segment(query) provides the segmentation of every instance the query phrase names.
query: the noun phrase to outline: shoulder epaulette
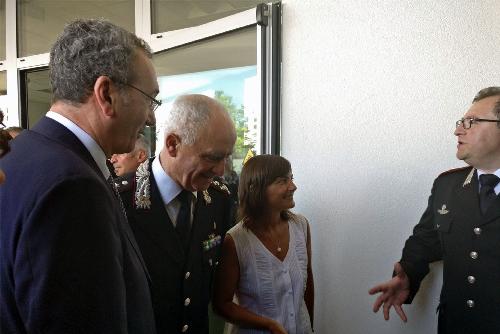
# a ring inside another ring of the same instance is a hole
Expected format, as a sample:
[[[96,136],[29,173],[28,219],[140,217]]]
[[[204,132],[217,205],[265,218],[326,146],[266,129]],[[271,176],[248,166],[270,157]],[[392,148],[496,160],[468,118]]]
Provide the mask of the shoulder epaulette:
[[[210,187],[214,189],[227,195],[230,195],[230,193],[229,189],[225,183],[222,180],[218,179],[217,180],[213,180],[210,185]]]
[[[457,172],[463,171],[471,168],[470,166],[467,166],[463,167],[451,169],[441,173],[439,176],[443,176]]]

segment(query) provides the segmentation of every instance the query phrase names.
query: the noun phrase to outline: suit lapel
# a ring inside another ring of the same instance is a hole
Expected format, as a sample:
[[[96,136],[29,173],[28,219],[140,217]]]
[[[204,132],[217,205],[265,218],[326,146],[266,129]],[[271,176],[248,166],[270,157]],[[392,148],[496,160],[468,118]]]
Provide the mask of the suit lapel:
[[[151,171],[150,170],[151,207],[149,210],[135,209],[135,213],[139,227],[152,239],[159,248],[181,266],[184,264],[186,255],[172,223],[165,208],[163,201],[159,192],[158,187]]]

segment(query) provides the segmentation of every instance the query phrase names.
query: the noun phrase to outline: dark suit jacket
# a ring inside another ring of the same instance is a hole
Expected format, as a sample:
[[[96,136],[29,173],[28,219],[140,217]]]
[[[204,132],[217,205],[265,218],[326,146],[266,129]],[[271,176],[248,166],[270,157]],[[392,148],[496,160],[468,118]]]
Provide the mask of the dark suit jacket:
[[[429,270],[428,263],[443,259],[443,284],[440,300],[439,333],[479,333],[483,334],[500,333],[500,198],[489,208],[485,215],[480,214],[477,173],[475,171],[469,183],[465,181],[473,168],[469,167],[444,173],[435,180],[427,208],[420,221],[415,227],[412,235],[406,242],[403,252],[401,263],[411,282],[411,292],[409,302],[416,293],[422,280]]]
[[[152,282],[152,295],[158,334],[175,333],[208,333],[208,305],[210,300],[212,283],[214,270],[219,258],[220,245],[213,246],[209,249],[204,249],[203,242],[217,236],[223,237],[233,222],[230,196],[214,183],[208,190],[211,203],[207,202],[202,192],[198,192],[194,212],[189,250],[186,252],[181,245],[173,225],[170,220],[152,173],[150,168],[150,191],[151,205],[150,209],[139,209],[134,206],[134,177],[129,180],[130,187],[122,190],[121,195],[126,207],[129,221],[145,260]]]
[[[147,274],[136,242],[119,204],[118,199],[102,175],[91,155],[79,140],[66,128],[49,118],[44,118],[30,131],[25,131],[12,142],[12,151],[0,161],[0,166],[8,176],[5,183],[0,188],[0,319],[1,333],[154,333],[154,317],[151,304]]]

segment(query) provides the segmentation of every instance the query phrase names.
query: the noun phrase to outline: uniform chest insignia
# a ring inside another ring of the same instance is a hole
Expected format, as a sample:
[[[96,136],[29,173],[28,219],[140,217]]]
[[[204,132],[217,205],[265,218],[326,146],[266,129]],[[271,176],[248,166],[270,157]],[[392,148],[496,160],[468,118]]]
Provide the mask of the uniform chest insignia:
[[[462,186],[464,187],[470,184],[472,180],[472,178],[476,169],[474,168],[472,168],[472,169],[466,178]]]
[[[136,172],[136,190],[134,196],[134,200],[136,208],[145,209],[150,209],[151,205],[150,192],[149,164],[149,160],[147,159],[141,164],[140,164]]]
[[[437,210],[438,213],[442,215],[445,215],[449,213],[449,209],[448,211],[445,204],[443,204],[441,208],[442,209]]]
[[[205,252],[206,251],[207,251],[221,244],[222,239],[220,235],[211,234],[207,237],[210,239],[202,241],[202,246]]]
[[[204,200],[207,205],[210,204],[211,204],[212,200],[208,191],[209,190],[204,190],[203,192],[203,196]]]

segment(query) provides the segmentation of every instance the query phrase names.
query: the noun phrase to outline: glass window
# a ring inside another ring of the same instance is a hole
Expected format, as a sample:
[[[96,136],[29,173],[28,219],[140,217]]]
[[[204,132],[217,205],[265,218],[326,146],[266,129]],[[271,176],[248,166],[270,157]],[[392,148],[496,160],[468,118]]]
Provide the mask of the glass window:
[[[4,113],[5,116],[7,116],[7,80],[6,71],[1,71],[0,74],[0,108]],[[5,121],[9,121],[6,118]]]
[[[22,102],[22,110],[27,110],[27,115],[24,114],[23,127],[32,128],[47,112],[50,109],[52,97],[51,90],[49,84],[49,70],[45,68],[43,69],[26,71],[22,72],[21,77],[23,82],[24,90],[23,94],[26,98]]]
[[[187,0],[152,0],[151,7],[152,14],[151,27],[152,33],[157,33],[170,31],[197,26],[206,23],[255,7],[258,4],[264,2],[261,0],[228,0],[224,1],[212,0],[201,0],[197,1]]]
[[[153,59],[157,72],[160,92],[157,98],[163,101],[162,106],[156,111],[157,129],[156,154],[162,149],[164,136],[162,124],[168,115],[168,111],[177,95],[194,93],[207,95],[220,101],[227,109],[231,115],[235,124],[237,132],[237,139],[234,151],[232,164],[228,172],[241,170],[242,163],[249,150],[258,151],[260,147],[261,114],[260,110],[259,85],[257,78],[257,62],[256,27],[255,26],[213,38],[155,55]]]
[[[104,1],[78,0],[67,0],[63,1],[57,0],[26,0],[22,1],[17,1],[17,12],[19,57],[23,57],[38,54],[47,53],[57,37],[61,32],[66,24],[78,17],[83,18],[105,18],[114,23],[132,32],[135,32],[134,17],[134,0],[108,0]]]
[[[6,57],[6,5],[6,1],[4,0],[0,0],[0,60],[4,60]]]

